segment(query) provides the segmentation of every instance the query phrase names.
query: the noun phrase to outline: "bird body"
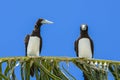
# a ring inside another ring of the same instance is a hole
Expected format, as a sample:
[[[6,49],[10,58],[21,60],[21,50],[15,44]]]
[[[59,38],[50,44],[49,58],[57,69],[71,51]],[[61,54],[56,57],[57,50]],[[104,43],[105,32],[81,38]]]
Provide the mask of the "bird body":
[[[27,52],[27,56],[39,56],[40,50],[39,52],[40,46],[41,42],[40,44],[40,38],[36,36],[30,36],[29,42],[28,43]],[[34,54],[33,55],[33,53],[34,53]]]
[[[91,38],[89,36],[88,31],[88,27],[85,23],[84,25],[81,25],[80,29],[81,33],[80,37],[75,41],[75,49],[77,57],[84,58],[93,58],[94,48],[93,42]],[[85,74],[83,71],[84,80],[89,80]]]
[[[34,28],[34,30],[33,30],[31,35],[27,35],[25,39],[25,46],[26,52],[26,56],[39,56],[40,52],[41,52],[42,44],[42,39],[40,33],[40,27],[36,25]]]
[[[40,52],[41,54],[42,44],[42,38],[40,34],[40,29],[43,24],[49,24],[53,23],[53,22],[43,19],[38,19],[38,20],[35,25],[34,30],[33,30],[31,35],[27,35],[25,38],[25,52],[26,56],[39,56]],[[34,74],[34,66],[35,68],[34,64],[35,63],[33,63],[30,69],[30,74],[33,78]]]
[[[92,53],[90,44],[91,44],[89,39],[87,38],[83,38],[79,40],[78,45],[78,57],[92,58]]]
[[[88,26],[86,25],[82,25],[80,29],[81,30],[81,34],[79,38],[75,41],[75,49],[77,57],[86,58],[92,58],[93,56],[94,51],[94,47],[92,39],[89,37],[88,30]],[[85,28],[86,28],[86,29],[85,30]]]

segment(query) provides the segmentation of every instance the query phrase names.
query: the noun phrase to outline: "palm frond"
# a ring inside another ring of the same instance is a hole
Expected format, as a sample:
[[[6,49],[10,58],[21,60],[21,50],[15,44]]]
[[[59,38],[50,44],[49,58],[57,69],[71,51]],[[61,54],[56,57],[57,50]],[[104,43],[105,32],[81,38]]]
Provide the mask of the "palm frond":
[[[35,76],[36,80],[69,80],[70,78],[70,77],[74,80],[76,80],[75,76],[74,76],[67,71],[64,67],[63,65],[62,67],[62,71],[60,67],[60,62],[64,62],[71,63],[75,64],[79,69],[85,73],[85,74],[89,79],[90,80],[108,80],[108,72],[111,72],[115,80],[119,80],[120,78],[120,62],[116,61],[106,60],[93,59],[79,58],[61,57],[9,57],[7,58],[0,58],[0,80],[4,79],[7,80],[16,80],[17,78],[17,74],[15,73],[16,69],[14,69],[18,66],[20,66],[20,70],[18,72],[21,76],[21,80],[30,80],[30,68],[33,63],[34,63],[35,67]],[[3,66],[1,65],[5,63],[7,64]],[[1,68],[4,67],[5,67],[5,69]]]

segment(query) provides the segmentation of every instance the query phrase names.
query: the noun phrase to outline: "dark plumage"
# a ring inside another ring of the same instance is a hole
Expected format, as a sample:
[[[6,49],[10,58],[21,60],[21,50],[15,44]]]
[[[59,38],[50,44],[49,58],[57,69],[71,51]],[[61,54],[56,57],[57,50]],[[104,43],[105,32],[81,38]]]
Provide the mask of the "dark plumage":
[[[80,28],[81,33],[79,34],[81,34],[79,38],[75,41],[74,45],[76,46],[74,46],[76,53],[77,57],[79,57],[78,54],[78,44],[80,39],[84,38],[88,38],[90,41],[90,45],[92,53],[92,57],[93,57],[94,51],[94,47],[93,42],[88,33],[88,27],[89,26],[85,25],[86,26],[86,30],[82,30],[82,24]]]
[[[93,58],[94,51],[94,47],[93,42],[88,33],[88,27],[85,23],[84,25],[81,25],[80,29],[81,33],[80,37],[76,40],[74,45],[76,46],[74,46],[76,53],[77,57],[88,58]],[[84,78],[84,80],[88,80],[88,79],[84,73],[83,72],[84,76],[83,74]]]
[[[53,22],[43,19],[38,19],[38,20],[35,25],[34,30],[33,30],[31,35],[27,35],[25,38],[25,55],[28,56],[39,56],[39,53],[41,53],[42,45],[42,38],[40,34],[40,29],[43,23],[44,24],[49,24]],[[34,66],[35,68],[34,64],[34,62],[31,68],[30,67],[30,72],[31,76],[34,76]]]

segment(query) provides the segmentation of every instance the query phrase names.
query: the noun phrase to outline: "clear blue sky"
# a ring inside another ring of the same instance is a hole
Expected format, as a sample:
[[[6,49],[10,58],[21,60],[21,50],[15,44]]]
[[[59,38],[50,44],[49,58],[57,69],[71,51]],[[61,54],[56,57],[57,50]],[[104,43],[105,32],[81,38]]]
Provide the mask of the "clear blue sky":
[[[42,30],[41,28],[41,33],[43,40],[43,46],[41,54],[41,56],[59,56],[76,57],[76,55],[74,49],[74,41],[79,37],[80,29],[79,31],[80,25],[80,24],[84,23],[88,24],[89,28],[89,33],[94,42],[95,49],[94,52],[94,58],[101,59],[120,60],[120,35],[119,37],[120,31],[120,1],[118,0],[91,0],[40,0],[18,0],[20,1],[12,0],[1,0],[0,3],[0,39],[1,37],[0,44],[0,56],[2,57],[17,56],[24,56],[25,54],[24,41],[24,37],[32,32],[35,23],[38,18],[44,18],[50,20],[54,22],[54,24],[48,25],[43,25]],[[78,74],[78,75],[80,74],[76,73],[73,75]]]

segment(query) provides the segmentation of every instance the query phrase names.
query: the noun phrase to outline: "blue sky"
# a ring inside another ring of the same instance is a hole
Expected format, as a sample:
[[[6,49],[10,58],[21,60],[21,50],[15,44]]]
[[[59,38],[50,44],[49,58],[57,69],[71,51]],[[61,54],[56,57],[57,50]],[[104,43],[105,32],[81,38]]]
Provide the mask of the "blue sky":
[[[41,29],[41,33],[43,40],[43,46],[41,54],[41,56],[59,56],[76,57],[76,55],[74,49],[74,41],[79,37],[80,29],[80,24],[86,23],[89,27],[89,33],[94,42],[94,48],[95,46],[94,53],[94,58],[101,59],[120,60],[120,35],[119,37],[120,31],[120,4],[119,6],[120,1],[118,0],[91,0],[61,0],[30,0],[18,0],[20,1],[12,0],[11,1],[5,0],[1,0],[0,3],[0,38],[1,36],[0,45],[0,56],[3,57],[19,56],[23,56],[25,55],[24,42],[24,38],[26,35],[31,33],[34,27],[34,25],[38,18],[44,18],[50,20],[54,22],[54,24],[48,25],[44,25]]]

